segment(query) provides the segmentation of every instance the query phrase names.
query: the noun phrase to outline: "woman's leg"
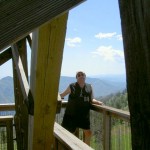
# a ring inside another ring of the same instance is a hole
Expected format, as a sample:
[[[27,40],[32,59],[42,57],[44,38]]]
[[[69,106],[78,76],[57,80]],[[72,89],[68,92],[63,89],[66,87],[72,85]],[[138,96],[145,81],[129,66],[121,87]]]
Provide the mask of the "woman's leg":
[[[88,130],[83,129],[85,130],[83,130],[84,134],[84,142],[88,145],[90,146],[90,142],[92,134],[91,130],[90,129]]]

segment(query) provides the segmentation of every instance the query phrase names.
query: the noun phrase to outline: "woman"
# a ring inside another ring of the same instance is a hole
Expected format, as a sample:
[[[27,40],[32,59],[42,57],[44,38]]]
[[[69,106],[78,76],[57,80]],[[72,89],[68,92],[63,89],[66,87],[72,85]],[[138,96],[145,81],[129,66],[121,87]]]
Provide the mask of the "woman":
[[[76,77],[77,81],[75,83],[71,83],[67,88],[65,91],[60,94],[61,98],[63,98],[67,95],[69,94],[67,107],[63,118],[62,126],[72,133],[75,133],[76,129],[79,128],[83,129],[83,130],[85,137],[84,142],[89,145],[90,145],[91,132],[90,127],[90,108],[91,104],[103,105],[103,103],[93,98],[93,92],[91,84],[85,83],[86,75],[83,71],[79,71],[76,73]]]

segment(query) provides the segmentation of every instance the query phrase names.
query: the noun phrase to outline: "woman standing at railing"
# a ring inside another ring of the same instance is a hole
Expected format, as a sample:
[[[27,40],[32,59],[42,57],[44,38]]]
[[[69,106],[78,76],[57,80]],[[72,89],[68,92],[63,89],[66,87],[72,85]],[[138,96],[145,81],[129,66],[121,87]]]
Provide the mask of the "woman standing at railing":
[[[77,82],[73,83],[71,83],[65,91],[60,94],[61,98],[63,98],[67,95],[69,94],[67,107],[63,118],[62,125],[65,128],[72,133],[75,133],[76,129],[79,128],[83,129],[83,132],[85,137],[84,142],[89,145],[90,145],[91,133],[92,135],[90,128],[90,108],[91,104],[93,104],[102,105],[103,103],[94,99],[93,97],[93,93],[91,84],[85,83],[86,75],[83,71],[78,71],[76,74],[76,76]]]

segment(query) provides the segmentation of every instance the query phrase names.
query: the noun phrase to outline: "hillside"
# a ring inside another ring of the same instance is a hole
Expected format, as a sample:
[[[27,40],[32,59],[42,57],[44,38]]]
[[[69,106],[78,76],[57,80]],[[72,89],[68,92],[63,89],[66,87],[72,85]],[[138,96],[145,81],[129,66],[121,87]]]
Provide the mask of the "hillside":
[[[10,103],[14,102],[14,96],[13,85],[13,81],[12,77],[4,77],[6,78],[2,78],[0,81],[0,103]]]
[[[103,80],[98,78],[88,78],[87,77],[86,82],[92,84],[94,92],[94,96],[97,98],[98,97],[103,97],[112,93],[117,93],[115,92],[122,91],[124,88],[125,90],[125,82],[121,81],[117,81],[119,82],[112,80],[114,81],[106,80],[108,79]],[[13,78],[11,77],[5,77],[0,80],[0,103],[9,103],[14,101],[13,84]],[[59,92],[61,92],[67,88],[70,83],[75,82],[76,82],[76,79],[73,77],[71,77],[61,76],[60,81],[59,88]]]
[[[119,109],[129,111],[127,97],[127,90],[126,89],[120,92],[116,92],[118,93],[108,95],[102,98],[99,98],[99,100],[104,101],[105,105]]]
[[[124,81],[119,81],[119,83],[116,79],[116,81],[112,80],[114,81],[105,78],[104,80],[103,80],[99,78],[88,78],[87,77],[86,82],[92,84],[92,85],[94,92],[94,96],[97,97],[103,96],[101,97],[108,95],[112,93],[116,93],[116,92],[124,90],[126,87],[126,85]],[[76,82],[76,79],[73,77],[68,77],[62,76],[60,80],[59,92],[61,92],[67,88],[70,83],[75,82]]]

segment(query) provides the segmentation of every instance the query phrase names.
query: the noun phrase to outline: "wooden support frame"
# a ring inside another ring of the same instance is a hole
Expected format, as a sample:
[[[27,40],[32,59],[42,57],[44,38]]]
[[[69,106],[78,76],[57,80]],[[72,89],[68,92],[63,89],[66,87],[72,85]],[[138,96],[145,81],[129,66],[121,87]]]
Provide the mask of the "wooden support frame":
[[[55,142],[56,146],[55,149],[58,150],[82,150],[86,149],[84,150],[95,150],[89,146],[82,141],[71,133],[65,129],[57,123],[55,122],[54,126],[54,130]]]
[[[20,0],[18,1],[0,1],[1,10],[0,11],[0,30],[1,28],[0,32],[0,51],[10,44],[15,43],[26,36],[30,33],[35,29],[43,24],[48,22],[52,19],[68,11],[73,7],[86,0],[41,0],[43,1],[32,0],[30,1]]]
[[[14,119],[16,133],[17,147],[18,150],[27,149],[28,141],[28,106],[27,99],[25,104],[25,99],[23,95],[23,93],[21,87],[21,83],[19,79],[19,74],[17,70],[19,70],[18,64],[16,63],[15,62],[16,56],[15,58],[13,54],[13,73],[14,87],[15,105],[15,111],[16,111]],[[16,49],[14,49],[14,53],[20,55],[16,58],[19,58],[21,61],[23,69],[24,72],[26,77],[28,76],[27,59],[27,52],[26,43],[26,39],[23,39],[16,43]]]
[[[15,117],[11,116],[0,116],[0,127],[6,127],[7,137],[7,150],[14,150],[13,137],[13,118]]]
[[[111,149],[110,145],[111,146],[110,140],[111,132],[111,117],[108,112],[104,111],[103,114],[103,133],[104,141],[103,146],[104,144],[104,150],[110,150]]]
[[[12,48],[13,59],[16,67],[17,73],[20,83],[21,90],[23,95],[24,100],[28,108],[29,114],[33,115],[34,111],[34,103],[33,99],[29,86],[25,72],[23,66],[22,61],[19,55],[18,49],[16,44],[15,44],[11,46]]]
[[[53,20],[47,24],[42,26],[33,33],[32,38],[32,49],[31,58],[33,58],[31,64],[31,90],[33,94],[34,98],[35,105],[34,116],[33,139],[33,142],[30,143],[34,145],[29,147],[34,150],[38,149],[42,150],[51,149],[54,147],[54,141],[53,130],[56,112],[59,81],[61,68],[62,58],[65,38],[67,22],[68,17],[68,13],[67,13]]]
[[[29,86],[26,75],[25,74],[21,58],[20,58],[17,46],[18,45],[14,44],[11,46],[12,48],[13,59],[16,67],[17,72],[21,85],[22,92],[25,100],[26,99],[27,99],[29,91]]]
[[[135,150],[139,149],[144,150],[149,149],[150,145],[150,116],[149,118],[150,110],[150,0],[138,0],[134,1],[130,0],[119,0],[119,4],[121,20],[123,39],[124,48],[125,56],[126,74],[127,78],[127,83],[128,101],[130,113],[131,130],[132,140],[132,149]]]

